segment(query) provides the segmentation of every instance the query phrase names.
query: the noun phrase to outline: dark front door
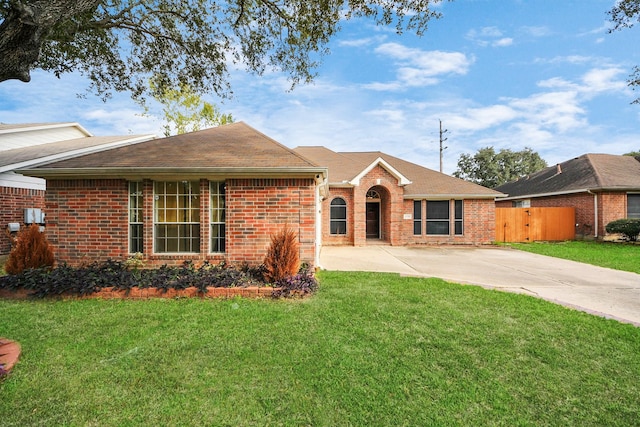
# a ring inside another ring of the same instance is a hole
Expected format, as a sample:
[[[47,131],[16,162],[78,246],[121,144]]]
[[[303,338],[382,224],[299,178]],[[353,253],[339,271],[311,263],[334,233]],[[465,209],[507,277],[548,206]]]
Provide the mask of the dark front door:
[[[380,238],[380,202],[366,202],[366,238]]]

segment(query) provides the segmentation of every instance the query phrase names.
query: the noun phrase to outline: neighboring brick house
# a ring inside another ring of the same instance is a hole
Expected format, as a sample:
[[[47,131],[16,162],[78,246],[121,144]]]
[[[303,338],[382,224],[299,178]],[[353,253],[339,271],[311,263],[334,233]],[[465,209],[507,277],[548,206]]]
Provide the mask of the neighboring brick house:
[[[322,245],[352,245],[359,246],[384,242],[395,245],[444,244],[489,244],[495,240],[495,197],[503,195],[496,191],[437,172],[381,152],[335,152],[323,147],[299,147],[294,150],[319,165],[327,166],[329,171],[329,193],[322,203]]]
[[[497,199],[496,207],[574,207],[576,215],[576,233],[584,237],[598,238],[605,237],[605,225],[614,220],[624,218],[640,218],[640,159],[629,156],[602,154],[585,154],[510,183],[497,187],[497,191],[507,194],[507,197]]]
[[[154,138],[154,135],[137,135],[98,137],[94,136],[77,123],[37,123],[33,124],[0,124],[0,256],[9,254],[11,246],[11,241],[5,232],[9,224],[24,225],[25,218],[24,209],[38,209],[46,214],[44,203],[46,184],[45,179],[25,176],[16,172],[17,169],[31,167],[43,163],[138,142]],[[36,219],[33,211],[29,220],[41,224],[46,217]]]
[[[202,261],[257,264],[262,262],[272,235],[288,225],[299,235],[301,261],[317,265],[320,238],[317,226],[321,199],[326,188],[327,169],[316,165],[298,154],[245,124],[241,122],[197,132],[148,141],[99,153],[90,154],[21,170],[26,175],[46,179],[47,236],[53,246],[57,261],[73,265],[109,259],[125,259],[133,253],[142,253],[146,265],[179,264],[190,259],[199,265]]]

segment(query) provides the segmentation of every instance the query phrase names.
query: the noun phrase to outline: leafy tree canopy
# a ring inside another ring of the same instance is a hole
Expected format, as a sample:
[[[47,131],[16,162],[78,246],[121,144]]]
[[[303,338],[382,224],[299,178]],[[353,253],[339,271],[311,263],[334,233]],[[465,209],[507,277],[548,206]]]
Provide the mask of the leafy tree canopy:
[[[547,163],[535,152],[530,148],[526,147],[521,151],[513,151],[509,149],[502,149],[496,153],[493,147],[481,148],[474,156],[465,153],[461,155],[458,161],[457,169],[452,175],[484,186],[489,188],[493,188],[527,175],[534,173],[546,167]]]
[[[636,151],[633,151],[623,154],[625,156],[639,157],[640,155],[640,150]]]
[[[258,75],[269,69],[282,71],[289,75],[292,85],[312,80],[321,57],[328,53],[327,43],[340,28],[340,20],[362,17],[370,18],[378,25],[393,25],[397,33],[411,30],[422,36],[430,19],[440,17],[439,13],[432,10],[432,4],[445,0],[232,0],[224,1],[198,0],[0,0],[0,82],[10,79],[30,81],[30,69],[41,69],[53,72],[56,76],[78,70],[92,81],[90,89],[104,98],[114,91],[129,91],[136,100],[149,93],[148,78],[157,76],[157,89],[161,93],[168,88],[188,85],[195,93],[215,93],[221,96],[229,95],[228,67],[233,64],[241,64]]]
[[[640,22],[640,0],[618,0],[615,5],[608,13],[610,19],[614,26],[609,32],[613,32],[619,30],[633,27],[638,22]],[[640,85],[640,66],[635,66],[632,73],[629,78],[628,83],[634,89]],[[633,103],[640,104],[640,97],[635,99]]]
[[[177,89],[170,88],[163,91],[158,90],[152,78],[150,83],[150,87],[154,97],[162,106],[162,112],[165,122],[164,127],[164,136],[169,136],[173,134],[180,134],[197,131],[205,128],[218,126],[226,124],[233,123],[234,120],[231,114],[223,114],[216,105],[203,100],[201,96],[197,94],[187,85],[183,84]],[[148,114],[148,106],[144,103],[145,113]]]

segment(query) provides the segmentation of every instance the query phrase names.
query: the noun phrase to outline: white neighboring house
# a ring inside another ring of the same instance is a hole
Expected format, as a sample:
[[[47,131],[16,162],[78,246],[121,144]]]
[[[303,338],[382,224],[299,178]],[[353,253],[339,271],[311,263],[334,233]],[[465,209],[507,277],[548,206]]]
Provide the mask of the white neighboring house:
[[[25,225],[25,209],[41,210],[35,212],[31,211],[30,221],[44,223],[47,218],[36,214],[44,211],[44,194],[46,190],[46,183],[44,179],[25,176],[15,172],[20,169],[66,159],[118,147],[155,139],[156,135],[94,136],[79,123],[0,124],[0,256],[8,254],[11,248],[9,236],[5,236],[9,230],[9,224]]]

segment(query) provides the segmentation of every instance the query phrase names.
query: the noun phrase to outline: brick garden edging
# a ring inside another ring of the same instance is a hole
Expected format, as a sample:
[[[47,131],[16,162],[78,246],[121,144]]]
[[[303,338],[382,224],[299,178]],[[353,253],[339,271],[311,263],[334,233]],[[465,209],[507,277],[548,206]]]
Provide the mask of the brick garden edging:
[[[103,288],[97,292],[83,296],[71,295],[64,295],[52,296],[67,299],[84,299],[91,298],[114,299],[138,299],[161,298],[190,298],[194,297],[203,298],[232,298],[237,296],[245,298],[260,298],[271,297],[273,292],[282,289],[277,287],[240,287],[232,288],[212,287],[208,288],[206,293],[199,292],[197,288],[191,287],[184,289],[169,289],[165,290],[158,288],[140,288],[134,287],[127,290],[115,290],[112,288]],[[15,299],[26,299],[30,298],[31,290],[23,289],[14,290],[0,289],[0,298]]]

